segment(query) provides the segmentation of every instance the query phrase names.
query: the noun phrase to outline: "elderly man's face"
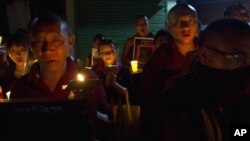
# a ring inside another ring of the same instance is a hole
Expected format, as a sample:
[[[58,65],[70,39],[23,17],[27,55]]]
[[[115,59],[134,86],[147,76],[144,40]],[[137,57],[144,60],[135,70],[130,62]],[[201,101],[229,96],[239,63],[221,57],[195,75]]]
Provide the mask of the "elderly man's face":
[[[69,52],[74,42],[74,36],[70,35],[68,35],[67,31],[63,28],[62,27],[61,23],[49,23],[47,24],[43,24],[37,27],[36,27],[38,32],[34,34],[32,34],[31,40],[32,50],[37,59],[40,64],[40,68],[45,71],[48,72],[54,72],[56,71],[65,69],[66,63],[66,59],[69,55]]]

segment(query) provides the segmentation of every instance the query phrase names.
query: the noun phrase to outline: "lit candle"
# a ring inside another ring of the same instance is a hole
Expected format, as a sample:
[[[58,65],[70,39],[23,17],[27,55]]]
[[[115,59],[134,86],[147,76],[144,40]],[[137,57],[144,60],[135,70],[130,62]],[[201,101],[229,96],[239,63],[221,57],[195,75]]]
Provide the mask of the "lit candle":
[[[138,70],[138,61],[134,60],[130,62],[131,64],[132,72],[137,72]]]
[[[0,44],[1,46],[2,42],[3,37],[1,35],[0,37]]]
[[[11,91],[7,91],[9,92],[6,92],[7,99],[9,100],[10,99]]]
[[[84,81],[85,80],[84,75],[80,74],[77,74],[77,80],[82,81]]]
[[[79,73],[78,75],[77,73],[76,79],[70,80],[66,88],[68,88],[72,90],[79,89],[83,86],[81,85],[84,85],[85,81],[85,79],[84,75]]]

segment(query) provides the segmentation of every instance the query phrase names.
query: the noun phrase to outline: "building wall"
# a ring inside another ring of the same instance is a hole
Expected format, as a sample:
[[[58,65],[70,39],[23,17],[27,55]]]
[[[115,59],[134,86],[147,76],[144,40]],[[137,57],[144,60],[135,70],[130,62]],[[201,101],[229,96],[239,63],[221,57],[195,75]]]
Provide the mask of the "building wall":
[[[201,24],[206,25],[210,23],[215,20],[223,17],[224,10],[232,3],[237,2],[241,2],[247,7],[250,9],[250,1],[248,0],[196,0],[197,1],[193,0],[194,1],[190,3],[197,9],[201,23]]]
[[[135,35],[135,17],[139,14],[143,14],[148,16],[150,24],[150,30],[155,34],[157,30],[165,28],[166,8],[166,4],[167,0],[135,0],[126,0],[128,1],[120,0],[75,0],[76,33],[77,41],[77,58],[85,58],[90,52],[92,43],[92,39],[95,34],[99,33],[103,33],[107,37],[112,38],[116,42],[120,52],[120,56],[125,40],[130,36]]]
[[[29,1],[27,0],[16,0],[11,3],[7,5],[6,6],[8,20],[9,28],[9,32],[12,33],[14,32],[19,28],[27,29],[27,25],[30,19],[30,14]]]

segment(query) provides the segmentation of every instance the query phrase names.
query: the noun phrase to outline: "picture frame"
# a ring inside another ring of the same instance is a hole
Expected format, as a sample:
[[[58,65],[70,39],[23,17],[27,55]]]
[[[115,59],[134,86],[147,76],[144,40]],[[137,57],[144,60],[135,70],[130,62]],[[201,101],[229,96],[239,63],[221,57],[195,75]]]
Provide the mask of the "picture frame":
[[[154,40],[154,38],[146,37],[135,37],[134,41],[133,54],[133,60],[137,60],[141,67],[142,64],[142,66],[147,63],[147,62],[150,58],[155,50],[155,47],[153,42]]]

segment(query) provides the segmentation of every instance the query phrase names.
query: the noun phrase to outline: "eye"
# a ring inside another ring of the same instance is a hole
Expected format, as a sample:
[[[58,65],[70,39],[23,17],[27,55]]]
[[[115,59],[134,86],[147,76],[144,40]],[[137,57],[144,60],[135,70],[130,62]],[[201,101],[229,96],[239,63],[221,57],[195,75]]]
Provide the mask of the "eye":
[[[51,41],[52,43],[56,43],[61,42],[63,38],[60,36],[56,36],[52,38]]]
[[[24,52],[28,51],[24,48],[23,48],[19,51]]]
[[[193,19],[189,19],[188,23],[193,23],[195,21]]]
[[[60,38],[56,37],[52,39],[52,43],[53,42],[59,41],[59,39]]]
[[[197,24],[198,23],[196,19],[190,19],[190,23],[195,24]]]
[[[9,53],[14,53],[16,51],[12,50],[9,50]]]
[[[180,21],[179,20],[175,20],[171,22],[175,25],[179,25]]]

